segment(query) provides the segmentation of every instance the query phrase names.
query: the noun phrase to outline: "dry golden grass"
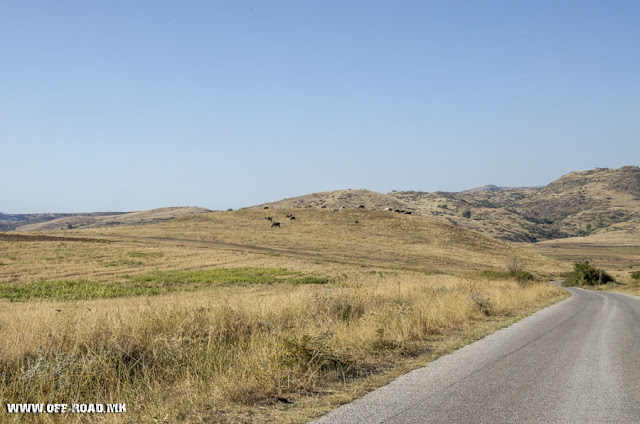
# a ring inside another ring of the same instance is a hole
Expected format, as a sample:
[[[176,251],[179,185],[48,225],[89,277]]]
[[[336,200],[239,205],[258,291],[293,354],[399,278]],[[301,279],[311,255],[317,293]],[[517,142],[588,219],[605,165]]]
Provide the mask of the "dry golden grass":
[[[288,266],[298,270],[318,271],[322,268],[311,263],[302,263],[287,261],[272,255],[252,253],[188,245],[180,245],[168,242],[128,241],[109,243],[76,242],[60,241],[32,241],[0,242],[0,283],[20,284],[41,279],[53,280],[74,279],[83,278],[107,282],[119,280],[128,275],[138,275],[156,271],[205,269],[216,267],[279,267]]]
[[[305,422],[409,370],[495,330],[567,295],[560,289],[540,282],[518,283],[514,280],[489,281],[478,276],[479,269],[505,270],[512,258],[524,259],[527,269],[542,277],[561,271],[566,265],[462,229],[419,218],[383,212],[306,210],[250,210],[200,215],[154,225],[63,232],[64,236],[110,239],[111,243],[48,240],[34,241],[0,241],[0,285],[28,285],[41,279],[58,280],[86,279],[116,285],[133,276],[162,272],[228,268],[284,268],[298,275],[329,278],[329,284],[294,285],[286,282],[240,286],[229,284],[202,286],[196,291],[124,298],[75,301],[0,301],[0,326],[4,336],[0,344],[0,402],[127,403],[127,414],[103,416],[16,415],[15,420],[113,422]],[[264,218],[267,213],[284,225],[273,229]],[[284,220],[285,213],[294,213],[296,221]]]
[[[511,256],[522,257],[530,271],[543,275],[555,272],[563,266],[540,255],[530,253],[472,231],[424,218],[389,212],[348,209],[335,213],[328,209],[251,210],[232,211],[199,215],[150,226],[88,230],[76,233],[88,236],[105,236],[117,239],[139,239],[177,243],[190,243],[195,246],[237,249],[255,252],[263,252],[355,264],[397,267],[452,273],[459,273],[478,268],[502,268]],[[283,228],[272,228],[264,216],[270,216],[281,224]],[[286,220],[286,214],[292,214],[296,217],[295,221]]]
[[[226,287],[167,296],[57,303],[39,302],[4,304],[0,316],[2,332],[0,366],[5,383],[0,390],[1,402],[70,402],[127,403],[127,414],[108,417],[112,422],[153,422],[157,417],[172,422],[299,422],[325,411],[336,404],[317,398],[323,393],[343,401],[360,393],[361,386],[350,387],[352,381],[393,368],[395,361],[429,352],[443,353],[469,340],[496,329],[541,306],[561,298],[565,293],[545,283],[518,284],[512,281],[493,282],[407,272],[389,273],[359,273],[346,284],[328,286],[268,287],[238,288]],[[53,415],[26,417],[41,421],[61,420]],[[285,406],[277,398],[285,398],[294,404]],[[482,297],[474,300],[469,297],[481,293]]]

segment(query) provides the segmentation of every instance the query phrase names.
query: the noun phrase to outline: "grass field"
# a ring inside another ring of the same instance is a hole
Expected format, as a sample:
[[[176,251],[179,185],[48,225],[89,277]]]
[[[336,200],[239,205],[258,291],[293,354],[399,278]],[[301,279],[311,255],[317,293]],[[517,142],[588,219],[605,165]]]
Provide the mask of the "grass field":
[[[65,237],[85,238],[89,241],[48,239],[61,233],[43,233],[36,238],[0,239],[0,324],[4,336],[0,344],[1,402],[127,403],[127,414],[80,417],[83,421],[134,422],[304,422],[362,394],[396,376],[489,333],[566,296],[565,292],[540,281],[569,266],[474,233],[414,217],[367,211],[294,210],[296,221],[283,219],[292,211],[273,212],[273,219],[282,222],[282,228],[271,228],[265,212],[253,210],[192,216],[156,225],[63,232]],[[508,268],[514,257],[539,280],[517,281],[509,276]],[[68,417],[40,414],[13,418],[17,421],[68,422]],[[0,421],[12,421],[8,415],[0,415]]]
[[[587,237],[579,237],[550,241],[528,245],[522,245],[523,248],[569,264],[582,261],[589,261],[592,265],[605,270],[616,279],[616,283],[607,284],[596,289],[619,291],[640,296],[640,285],[637,279],[632,278],[632,274],[640,270],[640,234],[633,232],[612,233]]]

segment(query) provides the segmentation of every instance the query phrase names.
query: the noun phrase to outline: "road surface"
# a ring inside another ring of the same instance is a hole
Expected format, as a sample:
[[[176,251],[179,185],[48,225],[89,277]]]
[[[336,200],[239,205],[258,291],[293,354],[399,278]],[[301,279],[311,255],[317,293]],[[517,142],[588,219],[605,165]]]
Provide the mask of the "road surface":
[[[508,327],[433,362],[429,366],[416,370],[373,392],[320,418],[316,424],[343,423],[628,423],[640,423],[640,298],[623,294],[595,292],[569,287],[572,296]]]

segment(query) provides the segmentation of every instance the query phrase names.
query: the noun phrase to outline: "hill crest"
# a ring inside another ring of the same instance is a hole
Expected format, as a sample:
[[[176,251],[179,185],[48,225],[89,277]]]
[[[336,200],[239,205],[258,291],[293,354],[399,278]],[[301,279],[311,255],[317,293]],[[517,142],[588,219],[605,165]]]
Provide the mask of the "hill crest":
[[[367,190],[343,190],[315,193],[256,206],[275,209],[286,208],[352,208],[362,206],[371,210],[398,209],[478,231],[503,240],[529,242],[623,230],[627,231],[640,228],[640,167],[626,166],[618,169],[598,168],[590,170],[571,172],[542,187],[520,187],[514,188],[491,185],[460,192],[449,192],[395,191],[385,194]]]
[[[138,225],[161,222],[181,217],[195,214],[212,212],[211,210],[197,207],[167,207],[143,211],[123,213],[75,214],[70,214],[41,222],[28,223],[12,228],[19,231],[40,231],[64,229],[73,229],[94,228],[127,225]]]

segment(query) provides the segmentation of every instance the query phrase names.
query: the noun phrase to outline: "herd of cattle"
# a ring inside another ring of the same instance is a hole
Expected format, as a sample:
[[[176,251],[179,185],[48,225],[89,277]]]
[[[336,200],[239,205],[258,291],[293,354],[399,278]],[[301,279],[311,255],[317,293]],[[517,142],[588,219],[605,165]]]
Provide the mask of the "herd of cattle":
[[[281,228],[281,222],[273,221],[273,217],[269,216],[265,216],[265,220],[271,222],[271,228],[278,227],[276,228]],[[389,208],[385,208],[384,210],[390,212],[400,213],[410,215],[412,214],[412,212],[403,210]],[[293,221],[297,218],[291,214],[287,214],[285,218]],[[346,209],[344,206],[342,207],[333,209],[333,213],[338,213],[342,209]],[[365,205],[360,205],[355,207],[355,209],[365,209]],[[269,209],[269,206],[264,207],[265,210]],[[311,205],[307,205],[307,208],[313,207]],[[326,207],[324,204],[321,208],[325,209]],[[355,221],[355,224],[359,224],[359,221]]]
[[[276,227],[280,228],[282,223],[278,222],[272,220],[274,219],[270,216],[266,216],[264,219],[271,222],[271,228]],[[286,217],[286,219],[291,219],[289,220],[294,221],[296,219],[295,216],[291,215],[292,214],[287,214]],[[268,207],[265,207],[265,209],[268,209]]]

